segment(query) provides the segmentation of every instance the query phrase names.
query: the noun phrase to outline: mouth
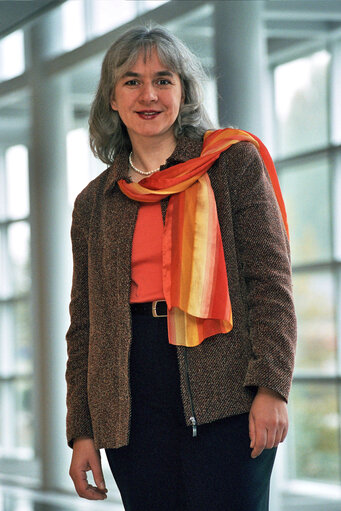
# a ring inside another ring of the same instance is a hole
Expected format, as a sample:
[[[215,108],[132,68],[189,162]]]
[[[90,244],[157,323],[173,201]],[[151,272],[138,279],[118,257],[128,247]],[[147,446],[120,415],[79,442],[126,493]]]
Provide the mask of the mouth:
[[[162,112],[158,111],[155,111],[147,110],[145,111],[139,111],[135,112],[139,115],[139,117],[145,120],[150,120],[155,118]]]

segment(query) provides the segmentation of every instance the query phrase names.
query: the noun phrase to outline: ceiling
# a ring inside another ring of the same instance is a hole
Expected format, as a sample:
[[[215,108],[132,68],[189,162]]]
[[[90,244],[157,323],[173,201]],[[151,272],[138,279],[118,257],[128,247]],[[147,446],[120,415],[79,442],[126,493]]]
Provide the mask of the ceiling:
[[[308,48],[313,44],[323,46],[328,41],[334,39],[341,39],[341,0],[264,0],[264,24],[269,60],[277,63],[281,58],[286,59],[291,50],[295,56],[299,47]],[[212,41],[214,33],[213,6],[214,2],[203,2],[197,1],[198,8],[168,23],[167,26],[183,39],[186,44],[195,49],[209,68],[210,62],[214,60]],[[96,55],[72,67],[69,72],[70,89],[75,110],[75,118],[85,119],[88,115],[89,106],[93,97],[100,71],[102,55]],[[44,0],[0,1],[0,37],[16,29],[65,0]],[[26,93],[23,97],[19,95],[12,104],[1,105],[0,136],[11,136],[18,131],[18,119],[21,127],[26,130],[29,120],[29,99]],[[256,0],[237,0],[241,1],[258,1]],[[106,0],[114,2],[117,0]]]
[[[62,3],[65,0],[27,0],[15,1],[17,0],[6,1],[0,0],[0,38],[19,28],[25,23],[39,16],[58,4]]]
[[[302,42],[317,41],[322,40],[328,35],[341,32],[341,0],[264,0],[264,17],[269,54]],[[12,0],[8,1],[0,0],[0,38],[4,36],[66,0]],[[206,2],[198,1],[198,6],[203,3],[213,4],[215,2]],[[258,0],[236,0],[253,2]],[[117,0],[106,0],[114,2]]]

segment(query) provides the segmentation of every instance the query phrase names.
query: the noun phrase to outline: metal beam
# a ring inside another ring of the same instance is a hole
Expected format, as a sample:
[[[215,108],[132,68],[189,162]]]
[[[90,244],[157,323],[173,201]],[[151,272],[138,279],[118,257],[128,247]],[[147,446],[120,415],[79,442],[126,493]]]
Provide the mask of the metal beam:
[[[0,3],[0,38],[4,37],[17,29],[21,28],[23,24],[30,22],[35,19],[64,2],[66,0],[40,0],[20,1],[16,0],[6,1],[1,0]]]
[[[325,33],[324,37],[316,38],[318,39],[300,40],[303,41],[289,46],[285,49],[273,52],[268,54],[268,63],[271,65],[277,65],[306,55],[315,51],[318,51],[328,46],[328,44],[338,40],[341,38],[341,28],[339,28]]]
[[[129,22],[114,29],[93,40],[87,42],[80,47],[59,56],[46,63],[45,69],[46,75],[52,75],[59,72],[66,71],[78,64],[91,58],[103,54],[116,39],[128,29],[139,24],[143,24],[148,23],[151,19],[158,24],[165,24],[175,18],[180,17],[206,4],[204,1],[188,0],[184,2],[177,0],[173,0],[162,5],[152,11],[152,15],[149,11],[135,18]]]
[[[329,32],[330,27],[329,23],[321,21],[317,22],[299,21],[277,20],[268,20],[266,23],[266,34],[267,38],[296,39],[311,39],[309,38],[318,39],[325,38],[326,32]]]
[[[22,74],[22,75],[0,83],[0,106],[5,105],[7,106],[17,101],[18,97],[18,91],[27,88],[29,84],[29,72],[27,71]]]
[[[279,20],[277,19],[295,21],[299,20],[306,21],[341,21],[341,4],[340,0],[267,0],[266,2],[263,17],[267,20]]]

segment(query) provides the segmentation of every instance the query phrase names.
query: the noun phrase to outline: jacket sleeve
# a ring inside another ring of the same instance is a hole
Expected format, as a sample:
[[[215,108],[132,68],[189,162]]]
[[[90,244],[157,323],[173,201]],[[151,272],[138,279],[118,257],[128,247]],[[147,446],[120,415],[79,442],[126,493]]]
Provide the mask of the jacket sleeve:
[[[78,196],[75,202],[72,218],[71,233],[73,260],[73,275],[70,306],[69,305],[70,319],[70,325],[66,334],[68,356],[65,375],[67,386],[67,395],[66,400],[67,408],[66,429],[68,445],[72,448],[74,439],[81,436],[93,437],[90,413],[88,405],[87,388],[89,329],[88,284],[88,249],[84,223],[85,213],[81,211],[81,201]]]
[[[292,380],[296,342],[296,317],[293,303],[290,252],[288,240],[281,214],[273,189],[270,178],[256,147],[249,143],[239,143],[239,164],[232,173],[230,181],[230,191],[237,256],[245,284],[248,316],[249,337],[252,349],[252,357],[249,362],[244,385],[252,387],[266,387],[278,392],[287,402]]]

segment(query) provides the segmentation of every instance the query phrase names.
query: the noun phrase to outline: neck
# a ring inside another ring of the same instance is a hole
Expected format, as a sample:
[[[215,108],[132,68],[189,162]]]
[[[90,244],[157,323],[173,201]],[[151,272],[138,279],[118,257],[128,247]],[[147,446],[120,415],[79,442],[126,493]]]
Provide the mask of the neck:
[[[163,165],[174,150],[176,143],[175,137],[173,135],[166,139],[159,140],[149,137],[139,138],[135,141],[131,136],[132,148],[132,161],[136,167],[143,171],[148,171],[153,170]]]

